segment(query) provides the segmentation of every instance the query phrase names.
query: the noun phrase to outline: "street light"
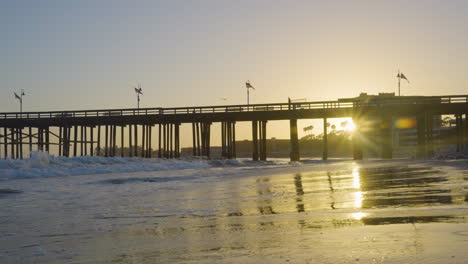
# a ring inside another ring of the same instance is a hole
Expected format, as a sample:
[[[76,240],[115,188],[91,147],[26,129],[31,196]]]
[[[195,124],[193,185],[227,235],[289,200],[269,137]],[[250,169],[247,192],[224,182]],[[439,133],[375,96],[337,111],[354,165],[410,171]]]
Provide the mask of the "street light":
[[[142,85],[138,84],[138,88],[136,87],[134,87],[134,89],[137,95],[137,105],[139,111],[140,105],[140,94],[143,95],[141,86]]]
[[[21,93],[19,96],[16,92],[14,94],[16,99],[18,99],[20,103],[20,113],[22,113],[23,95],[24,97],[25,95],[24,91],[22,88]]]
[[[245,83],[247,90],[247,105],[249,105],[249,93],[250,89],[256,90],[255,89],[252,85],[251,85],[249,80]]]

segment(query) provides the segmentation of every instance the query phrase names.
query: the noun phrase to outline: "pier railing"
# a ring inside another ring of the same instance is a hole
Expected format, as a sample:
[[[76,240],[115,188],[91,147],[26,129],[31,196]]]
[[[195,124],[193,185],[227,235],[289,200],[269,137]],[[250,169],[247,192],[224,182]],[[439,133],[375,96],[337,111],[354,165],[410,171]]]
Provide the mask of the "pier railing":
[[[378,98],[372,98],[368,100],[360,100],[359,98],[341,99],[334,101],[300,102],[288,103],[257,104],[245,105],[198,106],[200,107],[148,108],[113,109],[91,110],[61,111],[35,112],[25,112],[21,113],[17,112],[0,113],[0,119],[24,119],[61,118],[94,117],[127,116],[152,115],[194,114],[227,113],[234,113],[264,111],[285,111],[323,109],[333,109],[359,107],[374,107],[394,105],[410,105],[433,104],[468,104],[468,95],[451,95],[449,96],[400,97]]]

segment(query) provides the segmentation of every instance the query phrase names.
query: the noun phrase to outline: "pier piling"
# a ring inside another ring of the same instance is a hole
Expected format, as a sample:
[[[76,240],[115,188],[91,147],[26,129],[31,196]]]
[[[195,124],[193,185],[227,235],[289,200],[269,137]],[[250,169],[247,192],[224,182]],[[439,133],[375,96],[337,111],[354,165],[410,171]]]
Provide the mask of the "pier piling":
[[[299,146],[298,134],[297,123],[297,119],[291,119],[290,122],[290,150],[291,148],[290,155],[290,160],[293,161],[299,161],[300,159]]]
[[[328,126],[327,118],[323,118],[323,149],[322,160],[327,160],[328,158],[328,134],[327,130]]]

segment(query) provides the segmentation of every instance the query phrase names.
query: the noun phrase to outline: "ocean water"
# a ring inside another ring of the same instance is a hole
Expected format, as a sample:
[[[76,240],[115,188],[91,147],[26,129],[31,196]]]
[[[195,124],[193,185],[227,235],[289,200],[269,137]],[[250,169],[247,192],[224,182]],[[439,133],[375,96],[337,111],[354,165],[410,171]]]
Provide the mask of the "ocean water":
[[[21,161],[3,160],[0,164],[0,263],[308,263],[467,263],[468,255],[468,190],[468,162],[464,160],[419,161],[409,160],[355,162],[348,160],[289,162],[282,160],[259,162],[229,160],[225,161],[198,159],[176,160],[84,157],[67,159],[36,153],[31,159]]]

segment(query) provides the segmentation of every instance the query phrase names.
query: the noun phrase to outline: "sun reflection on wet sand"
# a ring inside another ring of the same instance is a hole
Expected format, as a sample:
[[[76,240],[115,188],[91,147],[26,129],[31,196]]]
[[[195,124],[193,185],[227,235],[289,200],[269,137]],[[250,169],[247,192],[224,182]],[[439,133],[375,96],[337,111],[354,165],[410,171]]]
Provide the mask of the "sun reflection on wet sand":
[[[353,188],[361,190],[361,182],[360,178],[359,167],[355,167],[352,172],[353,182]],[[363,199],[363,193],[362,191],[358,191],[353,193],[354,203],[354,208],[360,208],[362,207]],[[352,218],[356,219],[355,217]]]
[[[363,219],[362,218],[367,216],[369,214],[361,212],[356,212],[358,213],[353,213],[350,215],[352,219],[359,220]]]
[[[360,189],[361,185],[360,180],[359,167],[355,167],[355,169],[354,167],[352,172],[353,182],[353,188]]]
[[[363,200],[364,200],[363,196],[363,192],[355,192],[354,194],[353,192],[354,200],[354,208],[361,208],[362,206]]]

